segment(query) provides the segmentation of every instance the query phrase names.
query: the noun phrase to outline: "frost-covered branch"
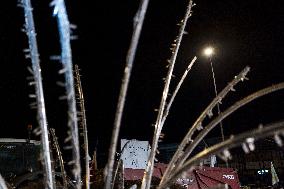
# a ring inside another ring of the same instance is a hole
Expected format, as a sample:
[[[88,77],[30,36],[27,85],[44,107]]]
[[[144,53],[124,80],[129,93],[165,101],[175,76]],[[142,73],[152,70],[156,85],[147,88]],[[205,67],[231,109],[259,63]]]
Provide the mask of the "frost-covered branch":
[[[239,75],[234,78],[213,100],[200,115],[189,130],[185,137],[184,137],[177,150],[173,156],[166,170],[164,176],[166,176],[162,178],[161,183],[164,181],[164,178],[167,178],[173,168],[174,168],[177,161],[181,156],[186,145],[190,142],[192,142],[191,138],[194,132],[199,129],[199,130],[202,129],[202,123],[206,116],[212,117],[212,111],[215,106],[219,103],[221,103],[222,99],[231,91],[235,91],[234,86],[241,81],[245,81],[243,80],[247,79],[246,76],[250,69],[250,67],[246,67],[241,71]]]
[[[163,116],[161,125],[163,126],[165,122],[171,107],[173,102],[174,101],[177,94],[186,77],[188,73],[191,69],[193,65],[197,59],[196,55],[191,61],[181,78],[172,95],[165,109],[164,114]]]
[[[55,132],[55,129],[51,128],[49,129],[53,140],[53,145],[56,151],[57,156],[59,163],[61,175],[63,182],[63,188],[66,189],[68,188],[68,184],[65,170],[64,163],[62,155],[58,142]]]
[[[174,91],[172,96],[171,97],[171,98],[168,103],[164,113],[161,125],[162,125],[162,128],[165,122],[169,112],[172,104],[180,88],[188,73],[191,69],[197,58],[196,56],[195,56],[190,63],[187,68],[179,82]],[[164,174],[164,175],[168,175],[169,173],[169,169],[167,169]],[[162,179],[161,181],[163,181]]]
[[[189,0],[189,1],[183,20],[181,21],[181,25],[179,29],[178,35],[175,44],[173,44],[173,48],[172,55],[169,61],[169,68],[165,82],[165,83],[160,104],[157,118],[155,124],[155,129],[151,149],[152,147],[149,157],[143,178],[142,182],[141,189],[148,189],[150,188],[153,171],[155,157],[158,145],[159,138],[162,130],[162,122],[168,94],[170,84],[176,59],[185,30],[186,25],[189,18],[191,14],[191,10],[193,1]]]
[[[1,175],[0,173],[0,189],[8,189],[6,185],[5,181]]]
[[[53,12],[53,16],[56,16],[57,20],[58,27],[60,40],[61,50],[61,60],[63,69],[59,73],[64,74],[65,78],[66,95],[68,107],[68,126],[70,130],[68,132],[68,136],[64,142],[70,142],[71,144],[70,148],[72,149],[73,160],[68,163],[74,167],[72,171],[76,185],[76,189],[81,188],[81,173],[80,158],[79,143],[78,130],[77,115],[75,94],[73,74],[73,69],[71,47],[70,43],[71,33],[70,25],[65,5],[64,0],[53,0],[50,6],[54,6]]]
[[[54,183],[52,173],[51,161],[50,152],[47,121],[43,90],[40,63],[38,49],[35,29],[33,16],[31,3],[30,0],[22,0],[21,3],[24,9],[25,21],[25,31],[28,37],[29,49],[25,51],[27,51],[31,59],[32,67],[32,73],[35,81],[30,83],[35,85],[37,114],[37,118],[40,128],[42,147],[42,152],[43,162],[45,174],[45,178],[46,182],[45,181],[46,188],[50,189],[54,188]]]
[[[248,151],[245,151],[246,153],[254,150],[255,146],[254,145],[254,141],[265,138],[271,136],[275,136],[284,135],[284,121],[280,121],[282,122],[279,122],[260,127],[257,129],[240,134],[236,136],[232,136],[231,138],[224,141],[206,149],[202,151],[190,159],[179,169],[175,172],[175,174],[167,178],[164,183],[163,183],[156,189],[162,189],[167,187],[171,185],[182,173],[190,170],[194,165],[198,164],[201,160],[206,158],[213,154],[216,154],[221,153],[229,155],[229,149],[242,145],[242,146],[246,146]]]
[[[115,154],[117,146],[118,137],[120,129],[122,115],[123,113],[124,106],[126,99],[126,95],[132,69],[138,43],[144,20],[145,15],[148,5],[149,0],[141,0],[139,8],[134,19],[134,28],[130,45],[127,55],[126,60],[126,64],[123,77],[120,91],[118,101],[117,107],[115,115],[114,125],[109,151],[108,160],[105,171],[105,189],[111,189],[111,183],[113,180],[113,170]]]
[[[258,98],[264,96],[282,89],[284,89],[284,82],[283,82],[260,90],[250,95],[235,103],[230,107],[223,112],[220,113],[218,117],[217,117],[208,124],[195,138],[191,144],[187,147],[186,148],[183,154],[179,159],[175,169],[172,170],[172,174],[175,170],[179,169],[190,155],[194,149],[210,131],[217,126],[218,122],[219,123],[228,116],[234,112],[241,107]]]
[[[88,135],[86,119],[85,108],[84,97],[82,88],[80,75],[78,65],[75,65],[75,74],[77,93],[79,105],[79,110],[80,114],[79,125],[82,130],[82,133],[84,142],[83,146],[85,154],[84,153],[85,157],[85,181],[86,189],[89,189],[90,187],[90,177],[89,158]]]

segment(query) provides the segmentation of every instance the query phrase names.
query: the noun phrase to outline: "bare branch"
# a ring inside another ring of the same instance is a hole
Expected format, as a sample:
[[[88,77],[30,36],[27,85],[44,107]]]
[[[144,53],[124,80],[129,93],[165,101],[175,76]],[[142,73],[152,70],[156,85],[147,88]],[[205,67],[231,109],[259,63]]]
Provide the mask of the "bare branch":
[[[162,125],[163,128],[164,122],[165,122],[171,107],[174,100],[178,92],[186,77],[188,73],[191,69],[193,65],[197,59],[196,55],[191,61],[184,73],[178,84],[175,89],[168,103],[164,112],[164,113],[161,125]]]
[[[246,79],[246,76],[250,69],[251,68],[247,66],[241,71],[239,75],[234,78],[213,100],[200,115],[189,130],[185,137],[184,137],[177,150],[173,156],[165,172],[164,176],[161,181],[161,184],[164,180],[164,178],[168,178],[167,177],[171,171],[175,166],[176,163],[179,158],[183,153],[183,150],[188,143],[193,141],[191,140],[192,136],[195,131],[198,130],[202,129],[202,123],[205,118],[207,115],[211,116],[212,110],[230,91],[234,91],[234,86],[241,81],[245,81],[243,80]]]
[[[139,8],[134,19],[134,28],[130,45],[127,55],[125,68],[120,91],[117,107],[115,115],[114,125],[109,152],[108,160],[105,171],[105,189],[111,189],[111,183],[113,179],[112,177],[113,171],[114,162],[115,154],[117,146],[118,137],[120,129],[122,115],[126,98],[126,95],[132,69],[138,43],[144,20],[145,15],[148,5],[149,0],[141,0]]]
[[[179,49],[185,30],[186,25],[189,18],[191,14],[191,10],[193,1],[189,0],[189,2],[185,13],[184,18],[181,22],[181,27],[180,25],[179,31],[176,42],[177,43],[173,44],[173,48],[172,55],[169,61],[169,68],[165,82],[165,83],[160,104],[158,115],[155,124],[155,129],[151,148],[152,148],[150,153],[148,162],[145,171],[142,182],[141,189],[149,189],[150,187],[153,171],[155,156],[158,147],[158,143],[159,139],[162,129],[162,121],[166,104],[166,100],[168,95],[169,88],[176,59]]]

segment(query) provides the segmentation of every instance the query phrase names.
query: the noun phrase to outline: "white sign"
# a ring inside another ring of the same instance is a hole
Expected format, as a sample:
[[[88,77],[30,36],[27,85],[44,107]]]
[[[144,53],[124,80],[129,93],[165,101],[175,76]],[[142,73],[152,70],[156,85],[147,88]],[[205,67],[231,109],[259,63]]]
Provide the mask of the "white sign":
[[[147,164],[148,159],[150,154],[150,151],[151,149],[148,141],[139,141],[134,139],[130,140],[122,139],[121,142],[121,159],[123,162],[125,168],[140,169],[145,169]]]

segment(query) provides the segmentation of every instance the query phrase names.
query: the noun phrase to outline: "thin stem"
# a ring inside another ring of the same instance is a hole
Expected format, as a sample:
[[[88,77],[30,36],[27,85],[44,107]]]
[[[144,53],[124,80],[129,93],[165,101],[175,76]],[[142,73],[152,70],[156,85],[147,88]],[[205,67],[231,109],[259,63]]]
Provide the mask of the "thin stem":
[[[124,151],[129,143],[132,141],[130,140],[126,142],[122,148],[121,152],[120,153],[118,160],[118,162],[115,172],[113,180],[112,187],[111,188],[113,189],[114,187],[117,174],[120,164],[124,162],[121,160],[121,157],[124,152]]]
[[[78,65],[75,65],[75,73],[76,83],[79,101],[79,111],[81,116],[80,119],[80,127],[82,128],[83,132],[83,138],[84,142],[83,146],[85,154],[84,153],[85,159],[85,181],[86,189],[89,189],[90,187],[90,176],[89,159],[88,134],[87,127],[85,110],[84,97],[82,88],[80,75]]]
[[[53,140],[53,142],[56,152],[59,162],[60,169],[61,175],[63,182],[63,188],[66,189],[68,188],[68,184],[65,170],[64,163],[62,155],[58,142],[55,132],[55,129],[51,128],[49,129]]]
[[[177,86],[175,89],[173,94],[170,100],[169,101],[169,102],[164,113],[162,123],[161,122],[162,128],[165,122],[169,112],[172,104],[176,96],[176,95],[180,88],[189,71],[190,71],[197,58],[196,55],[192,60],[188,66],[188,67],[184,73]],[[166,176],[162,178],[161,182],[163,182],[163,178],[166,178],[169,173],[170,170],[168,169],[167,168],[164,174]]]
[[[122,163],[122,161],[123,160],[119,159],[117,164],[116,167],[113,180],[112,185],[112,189],[114,188],[117,175],[119,168]]]
[[[151,148],[152,148],[150,153],[148,162],[145,171],[142,182],[141,189],[149,189],[151,184],[151,182],[154,166],[154,160],[158,145],[158,141],[162,130],[162,121],[166,104],[166,100],[168,95],[169,88],[176,59],[180,46],[184,33],[186,24],[191,14],[191,10],[193,1],[189,0],[189,2],[185,13],[184,18],[181,22],[181,27],[180,27],[178,35],[176,44],[174,44],[174,50],[173,50],[171,58],[169,62],[169,69],[167,75],[161,100],[158,115],[155,124],[155,129]]]
[[[217,97],[215,97],[212,101],[200,115],[189,130],[178,147],[178,148],[172,158],[167,168],[163,177],[162,178],[161,183],[162,183],[164,179],[168,176],[171,171],[175,166],[176,163],[183,153],[183,151],[186,145],[190,142],[192,142],[192,136],[195,131],[199,128],[200,130],[202,127],[202,123],[205,118],[208,115],[210,118],[212,115],[212,110],[229,92],[230,91],[234,91],[234,86],[240,82],[240,81],[244,81],[246,78],[246,76],[250,69],[250,67],[245,67],[239,74],[238,76],[234,76],[236,77],[219,93]]]
[[[193,65],[197,59],[196,55],[191,61],[181,78],[172,95],[165,109],[161,125],[163,126],[165,121],[166,121],[166,119],[168,115],[173,102],[174,101],[177,94],[186,77],[188,73],[191,69]]]
[[[54,189],[54,181],[52,171],[50,151],[49,143],[48,130],[47,122],[45,105],[44,98],[41,72],[39,56],[35,29],[32,8],[30,0],[22,0],[21,2],[23,6],[25,14],[25,28],[28,38],[30,55],[31,59],[33,75],[34,76],[35,86],[37,109],[37,117],[41,132],[41,139],[42,145],[43,161],[45,174],[45,187],[49,189]]]
[[[138,10],[136,14],[136,16],[134,20],[134,28],[130,45],[127,55],[125,68],[120,91],[118,101],[115,117],[114,124],[109,151],[108,160],[106,167],[105,178],[105,189],[111,189],[111,184],[113,179],[112,174],[113,176],[113,170],[115,154],[117,146],[118,137],[120,129],[122,116],[125,103],[126,99],[126,95],[132,69],[138,43],[144,20],[145,15],[148,5],[149,0],[141,0],[139,9]]]

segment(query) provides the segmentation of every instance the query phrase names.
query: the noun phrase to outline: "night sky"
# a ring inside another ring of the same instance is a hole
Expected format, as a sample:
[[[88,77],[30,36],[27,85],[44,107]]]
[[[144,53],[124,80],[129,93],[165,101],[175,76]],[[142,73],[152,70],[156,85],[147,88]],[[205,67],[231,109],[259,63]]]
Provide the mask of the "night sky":
[[[193,9],[193,15],[189,20],[186,29],[189,33],[184,36],[174,71],[175,78],[171,84],[171,91],[177,83],[192,58],[197,55],[198,59],[176,98],[164,129],[165,137],[164,142],[176,142],[180,141],[190,126],[202,111],[214,97],[214,91],[210,65],[208,61],[202,54],[203,47],[211,44],[216,50],[213,60],[218,92],[225,87],[227,83],[247,65],[251,66],[251,71],[248,75],[249,81],[241,82],[235,87],[237,91],[228,95],[221,106],[222,111],[236,101],[259,89],[284,81],[283,45],[284,39],[283,27],[284,23],[283,7],[279,1],[249,0],[236,0],[232,1],[224,0],[213,1],[205,0],[195,0],[196,5]],[[67,1],[70,22],[78,26],[74,33],[79,39],[72,41],[73,57],[73,62],[79,66],[85,99],[86,112],[91,152],[97,144],[99,149],[107,151],[110,140],[114,117],[127,51],[131,37],[133,25],[133,19],[139,4],[139,0],[109,1],[73,1]],[[151,140],[153,131],[152,125],[156,119],[157,113],[153,110],[158,108],[163,88],[163,80],[167,72],[166,66],[171,54],[170,47],[178,32],[177,24],[183,17],[188,1],[182,0],[154,0],[150,0],[135,60],[126,102],[121,131],[121,138],[147,140]],[[26,35],[20,31],[24,24],[23,9],[17,6],[17,1],[6,1],[1,3],[0,12],[1,25],[0,30],[0,62],[2,71],[0,75],[0,96],[1,102],[0,137],[26,138],[27,134],[26,130],[27,124],[37,125],[35,111],[30,109],[29,104],[34,101],[28,98],[28,94],[33,94],[33,88],[29,86],[26,78],[30,75],[27,68],[31,63],[24,58],[23,49],[28,47]],[[37,32],[47,112],[48,125],[56,129],[60,140],[63,140],[66,132],[66,103],[58,98],[64,94],[64,89],[55,84],[59,81],[63,81],[63,77],[58,75],[58,71],[61,67],[59,62],[50,60],[50,56],[60,54],[59,44],[56,25],[56,19],[52,17],[52,10],[47,1],[31,0],[34,7],[35,24]],[[257,127],[259,123],[268,123],[284,119],[284,90],[259,99],[240,109],[223,122],[226,136]],[[220,136],[220,132],[217,128],[211,136]]]

